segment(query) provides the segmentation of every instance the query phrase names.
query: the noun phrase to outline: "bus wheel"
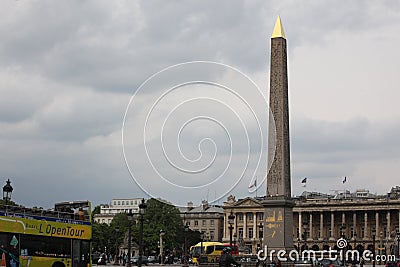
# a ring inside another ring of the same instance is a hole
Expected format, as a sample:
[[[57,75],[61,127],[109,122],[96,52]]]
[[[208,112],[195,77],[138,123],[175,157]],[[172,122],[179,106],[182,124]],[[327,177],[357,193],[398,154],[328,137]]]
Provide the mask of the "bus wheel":
[[[60,262],[57,262],[53,264],[52,267],[65,267],[65,265],[64,264]]]

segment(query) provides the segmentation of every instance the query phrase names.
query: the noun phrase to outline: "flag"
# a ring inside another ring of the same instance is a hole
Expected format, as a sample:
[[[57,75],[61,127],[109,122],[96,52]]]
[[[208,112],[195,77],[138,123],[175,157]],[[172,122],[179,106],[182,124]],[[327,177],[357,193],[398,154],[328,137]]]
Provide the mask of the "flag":
[[[346,183],[347,179],[347,177],[345,176],[343,181],[342,182],[343,184]]]
[[[304,185],[302,186],[305,187],[307,182],[307,178],[305,178],[300,182]]]
[[[257,181],[255,177],[254,183],[250,184],[248,187],[249,189],[257,186]]]

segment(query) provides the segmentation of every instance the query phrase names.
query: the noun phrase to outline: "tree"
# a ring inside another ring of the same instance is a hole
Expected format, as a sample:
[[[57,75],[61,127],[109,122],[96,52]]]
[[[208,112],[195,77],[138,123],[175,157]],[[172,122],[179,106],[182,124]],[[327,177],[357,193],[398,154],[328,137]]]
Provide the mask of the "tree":
[[[179,214],[179,210],[174,206],[153,198],[147,201],[147,208],[144,217],[144,227],[143,242],[147,249],[147,251],[157,251],[158,247],[160,230],[164,230],[165,234],[163,239],[165,242],[165,250],[172,250],[176,248],[180,248],[183,241],[183,232],[184,230],[182,220]],[[135,240],[138,240],[138,231],[134,231]],[[138,230],[139,225],[136,225],[136,230]]]

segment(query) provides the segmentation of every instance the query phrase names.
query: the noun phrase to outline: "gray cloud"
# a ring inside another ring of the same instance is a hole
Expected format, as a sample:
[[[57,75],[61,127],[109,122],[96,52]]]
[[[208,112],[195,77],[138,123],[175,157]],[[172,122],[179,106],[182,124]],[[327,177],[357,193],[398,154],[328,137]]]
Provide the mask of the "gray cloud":
[[[348,175],[348,188],[368,187],[382,193],[397,182],[396,175],[399,161],[398,122],[399,51],[400,4],[392,1],[353,1],[342,6],[335,1],[250,1],[226,1],[176,2],[144,1],[126,2],[92,1],[3,1],[0,5],[0,32],[2,39],[0,46],[0,117],[2,153],[0,157],[1,177],[11,179],[15,189],[13,196],[16,201],[27,205],[50,206],[53,202],[74,199],[91,199],[95,204],[107,202],[114,197],[135,197],[145,195],[130,177],[124,165],[120,132],[123,115],[131,94],[151,75],[170,65],[192,60],[212,60],[233,65],[258,81],[262,91],[267,95],[268,77],[270,35],[277,15],[281,15],[288,42],[292,154],[293,193],[297,193],[304,189],[297,185],[297,180],[304,176],[310,177],[310,189],[327,190],[339,187],[341,176]],[[146,106],[154,93],[163,87],[161,82],[134,101],[140,106]],[[204,132],[191,132],[186,136],[185,151],[190,154],[194,143]],[[233,191],[238,197],[248,195],[246,180]],[[139,173],[154,182],[156,188],[157,178],[143,170]],[[233,166],[229,176],[237,177],[239,170],[238,166]],[[190,195],[178,197],[199,203]],[[240,131],[232,131],[233,138],[240,138]],[[206,198],[208,193],[201,193],[195,198]],[[211,188],[208,195],[221,194]],[[238,158],[243,157],[243,150],[238,150]],[[266,173],[256,173],[260,180]],[[254,125],[250,125],[249,130],[255,133]],[[196,76],[196,71],[184,74]],[[171,192],[170,198],[173,202],[175,195]],[[265,192],[265,186],[257,194]]]

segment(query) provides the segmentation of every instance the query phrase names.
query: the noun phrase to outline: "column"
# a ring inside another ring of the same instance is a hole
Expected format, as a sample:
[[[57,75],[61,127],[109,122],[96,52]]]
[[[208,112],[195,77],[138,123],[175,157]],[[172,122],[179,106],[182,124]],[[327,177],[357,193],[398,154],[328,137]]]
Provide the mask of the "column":
[[[380,236],[379,227],[379,213],[377,210],[375,213],[375,221],[376,237],[378,241],[379,239],[379,234]]]
[[[364,213],[364,234],[363,238],[366,239],[370,238],[369,237],[368,221],[368,213],[366,210]]]
[[[247,214],[245,211],[243,214],[243,223],[244,221],[243,226],[243,238],[244,240],[247,236]]]
[[[345,213],[343,210],[342,215],[342,225],[345,225],[346,221],[345,219],[346,215],[345,217]]]
[[[323,240],[323,235],[324,237],[323,232],[323,213],[321,210],[320,215],[320,230],[319,228],[320,233],[319,240]]]
[[[223,237],[226,239],[228,235],[227,234],[227,226],[228,222],[227,215],[225,212],[224,217],[224,222],[226,223],[223,223]]]
[[[309,239],[311,239],[312,241],[313,237],[313,219],[312,212],[310,212],[309,223],[310,234]]]
[[[387,240],[390,240],[391,239],[390,235],[391,231],[391,221],[390,210],[388,210],[387,213],[387,230],[386,237],[387,235]]]
[[[335,212],[331,211],[331,233],[330,240],[335,240],[335,235],[334,220],[334,213]]]
[[[300,240],[302,236],[301,237],[302,233],[302,214],[300,210],[298,213],[298,225],[299,233],[298,231],[299,236]],[[400,215],[400,212],[399,213]]]
[[[258,215],[254,212],[252,213],[253,215],[253,238],[255,238],[253,239],[258,238],[257,227],[257,216],[255,215]]]

